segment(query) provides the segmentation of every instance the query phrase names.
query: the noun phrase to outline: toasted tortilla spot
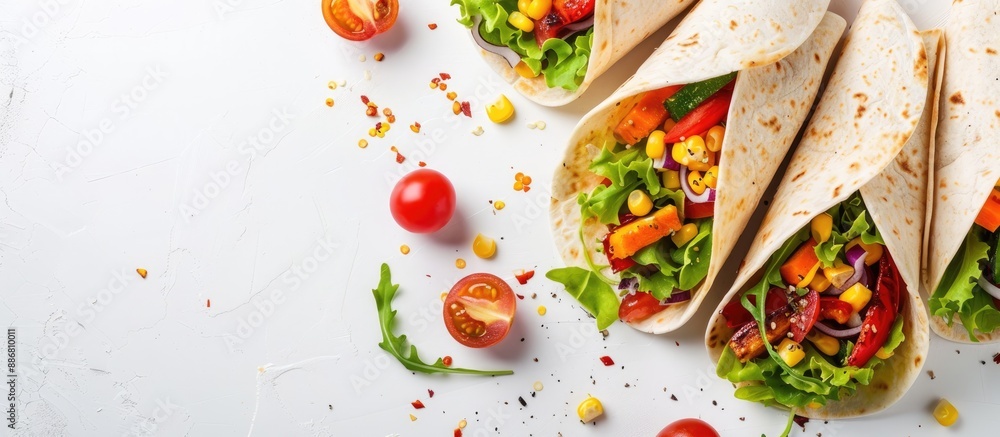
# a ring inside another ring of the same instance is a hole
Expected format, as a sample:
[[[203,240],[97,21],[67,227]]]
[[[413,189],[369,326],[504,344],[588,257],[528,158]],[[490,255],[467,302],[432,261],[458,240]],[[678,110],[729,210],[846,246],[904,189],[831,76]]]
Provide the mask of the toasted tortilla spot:
[[[852,171],[856,171],[860,168],[860,164],[856,162],[854,163],[852,163],[849,167]]]
[[[856,111],[855,118],[858,119],[862,118],[864,114],[867,109],[865,105],[859,105]]]
[[[865,93],[859,92],[855,94],[854,93],[853,97],[858,100],[862,102],[862,103],[867,102],[868,98],[868,97]]]
[[[734,20],[731,20],[730,23],[730,29],[734,30],[738,27],[738,23]]]
[[[992,55],[997,55],[997,51],[995,49],[991,48],[986,48],[986,53]]]
[[[819,54],[814,54],[814,59],[816,63],[822,63],[822,60]]]
[[[949,99],[950,102],[957,105],[960,104],[965,104],[964,98],[963,97],[960,91],[954,93]]]
[[[803,171],[799,173],[792,178],[792,182],[794,182],[798,180],[806,174],[806,172],[804,169]]]
[[[914,365],[919,368],[922,361],[922,357],[920,356],[916,356],[914,360]]]
[[[833,196],[838,198],[843,187],[843,184],[836,186],[833,192]]]

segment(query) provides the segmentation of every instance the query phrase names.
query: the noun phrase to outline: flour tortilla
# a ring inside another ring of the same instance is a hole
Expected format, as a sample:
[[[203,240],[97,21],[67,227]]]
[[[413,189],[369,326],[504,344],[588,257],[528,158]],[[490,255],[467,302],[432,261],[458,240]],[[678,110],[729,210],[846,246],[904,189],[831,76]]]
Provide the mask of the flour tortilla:
[[[657,52],[614,94],[583,118],[571,137],[564,161],[555,172],[550,217],[557,249],[566,264],[586,267],[585,250],[594,261],[604,259],[595,243],[607,233],[607,228],[593,219],[584,224],[581,238],[579,194],[591,192],[602,180],[587,169],[600,147],[612,136],[612,130],[645,92],[675,84],[689,84],[742,69],[737,78],[723,146],[712,236],[713,249],[707,278],[693,290],[691,301],[672,305],[650,318],[630,325],[641,331],[660,334],[677,329],[694,315],[740,235],[804,121],[816,95],[829,59],[846,26],[842,18],[826,11],[827,1],[756,2],[756,7],[739,8],[735,7],[715,8],[721,3],[743,3],[737,2],[706,1],[693,10]]]
[[[1000,174],[1000,65],[1000,18],[996,15],[1000,8],[1000,0],[980,1],[964,0],[953,3],[945,35],[948,57],[944,70],[934,169],[930,224],[928,234],[926,292],[933,293],[992,190]],[[950,327],[942,317],[931,316],[931,327],[939,336],[952,341],[970,343],[969,333],[957,318]],[[976,338],[981,342],[1000,342],[1000,330],[987,334],[976,331]]]
[[[919,374],[927,353],[929,332],[926,310],[919,293],[920,254],[926,203],[926,178],[936,119],[935,68],[941,45],[941,31],[919,32],[894,0],[867,0],[862,6],[824,94],[793,157],[736,280],[711,319],[705,336],[711,359],[717,363],[732,334],[720,312],[723,307],[759,281],[766,263],[785,241],[809,223],[813,217],[840,203],[859,189],[871,216],[908,287],[903,312],[905,340],[893,356],[877,369],[872,383],[859,387],[855,395],[817,409],[805,408],[795,413],[811,418],[820,419],[863,416],[885,409],[901,397]]]

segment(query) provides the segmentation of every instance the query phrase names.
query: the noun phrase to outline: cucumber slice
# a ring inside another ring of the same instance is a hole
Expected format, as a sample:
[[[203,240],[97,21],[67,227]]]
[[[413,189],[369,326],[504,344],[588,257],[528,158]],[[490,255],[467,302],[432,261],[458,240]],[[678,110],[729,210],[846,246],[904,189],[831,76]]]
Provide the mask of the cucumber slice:
[[[697,107],[706,100],[735,79],[737,72],[733,72],[725,75],[686,85],[663,103],[668,111],[670,116],[674,121],[678,121]]]

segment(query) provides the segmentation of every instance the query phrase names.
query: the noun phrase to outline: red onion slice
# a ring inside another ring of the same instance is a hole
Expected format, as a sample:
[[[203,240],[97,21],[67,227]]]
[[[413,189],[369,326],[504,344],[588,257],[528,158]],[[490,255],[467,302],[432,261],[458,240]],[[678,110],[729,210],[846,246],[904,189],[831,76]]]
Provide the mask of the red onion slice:
[[[993,298],[1000,299],[1000,289],[995,285],[991,283],[982,274],[978,280],[978,285],[985,291],[993,297]]]
[[[472,37],[481,48],[486,51],[500,56],[504,58],[513,69],[521,60],[521,56],[507,46],[500,46],[494,45],[484,40],[479,31],[482,18],[477,15],[473,17],[473,25],[471,31]]]
[[[853,263],[854,273],[841,287],[830,286],[824,294],[836,296],[841,294],[849,288],[859,282],[864,276],[866,285],[867,288],[867,267],[865,263],[867,252],[862,249],[861,255],[856,258]],[[852,247],[851,251],[848,251],[848,256],[850,256],[850,252],[854,250]],[[856,248],[860,246],[855,246]]]
[[[680,164],[672,158],[672,156],[669,150],[667,150],[662,157],[654,160],[654,168],[661,168],[676,171],[680,170]]]
[[[671,296],[661,301],[662,305],[674,304],[684,302],[691,300],[691,291],[681,291],[675,290],[671,295]]]
[[[630,277],[628,278],[623,278],[620,282],[618,288],[620,290],[628,290],[629,294],[637,293],[638,289],[638,282],[637,278]]]
[[[821,322],[818,322],[813,326],[817,329],[826,334],[836,338],[845,338],[860,334],[861,329],[860,325],[854,328],[845,329],[843,330],[830,327]]]
[[[686,196],[688,201],[692,203],[705,203],[712,200],[713,190],[707,189],[701,195],[697,195],[693,192],[688,183],[688,168],[685,166],[681,166],[680,171],[680,185]]]
[[[847,263],[852,265],[856,265],[856,262],[859,257],[867,258],[867,253],[861,245],[856,245],[847,251],[846,254]]]

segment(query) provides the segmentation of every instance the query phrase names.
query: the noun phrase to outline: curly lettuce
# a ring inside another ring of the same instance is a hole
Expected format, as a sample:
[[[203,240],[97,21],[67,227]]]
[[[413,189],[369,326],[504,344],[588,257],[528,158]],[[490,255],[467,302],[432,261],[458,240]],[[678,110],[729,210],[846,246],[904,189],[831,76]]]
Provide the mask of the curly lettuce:
[[[988,262],[991,246],[985,240],[984,235],[985,231],[977,226],[973,226],[952,262],[947,267],[940,283],[928,301],[930,313],[934,316],[941,317],[950,325],[956,315],[969,334],[971,341],[977,341],[975,331],[989,333],[1000,328],[1000,313],[992,301],[991,296],[976,283],[982,274],[982,264]],[[994,246],[998,244],[996,238],[992,238]]]
[[[577,90],[582,83],[586,74],[593,43],[593,26],[586,33],[578,33],[565,39],[551,38],[547,40],[539,47],[533,33],[522,31],[512,26],[507,20],[510,13],[517,10],[517,0],[452,0],[450,4],[459,6],[460,14],[459,23],[470,28],[474,25],[473,17],[478,16],[482,18],[479,29],[470,29],[479,32],[483,39],[490,44],[508,47],[520,56],[523,62],[536,74],[541,74],[549,88],[561,88],[571,91]]]
[[[856,192],[850,197],[826,212],[834,218],[834,224],[831,236],[826,242],[819,244],[815,247],[816,255],[825,268],[832,266],[837,255],[847,243],[856,238],[860,237],[865,244],[871,244],[876,243],[884,245],[884,241],[867,211],[860,192]]]

